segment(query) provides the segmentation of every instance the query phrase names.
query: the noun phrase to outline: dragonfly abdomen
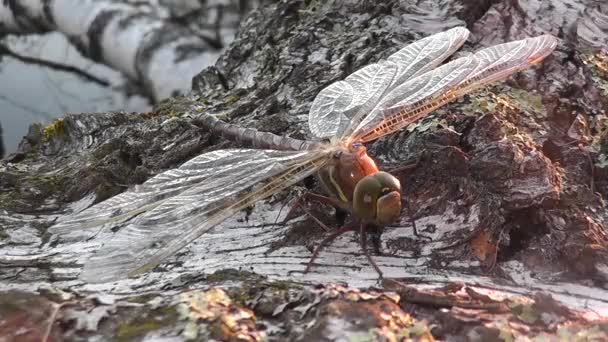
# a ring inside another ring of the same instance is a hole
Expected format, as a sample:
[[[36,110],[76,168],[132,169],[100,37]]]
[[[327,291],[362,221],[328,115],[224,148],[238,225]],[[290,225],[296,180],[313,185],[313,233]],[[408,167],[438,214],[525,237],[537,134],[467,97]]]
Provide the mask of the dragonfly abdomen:
[[[301,140],[285,136],[281,136],[267,132],[263,132],[253,129],[240,127],[236,125],[225,122],[210,114],[203,114],[196,122],[198,126],[202,127],[208,130],[212,133],[245,146],[261,149],[290,150],[295,151],[319,149],[323,145],[317,142]]]

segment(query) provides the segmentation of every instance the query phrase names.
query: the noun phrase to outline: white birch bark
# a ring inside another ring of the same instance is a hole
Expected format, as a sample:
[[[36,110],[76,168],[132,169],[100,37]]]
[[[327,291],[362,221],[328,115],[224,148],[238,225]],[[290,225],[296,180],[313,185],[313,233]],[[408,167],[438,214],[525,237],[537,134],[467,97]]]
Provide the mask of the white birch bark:
[[[190,30],[182,26],[163,19],[168,16],[167,12],[154,1],[140,2],[136,5],[128,2],[119,2],[108,0],[9,0],[0,2],[0,37],[4,34],[34,34],[57,31],[67,36],[85,57],[119,71],[142,86],[147,96],[156,102],[177,92],[190,90],[192,77],[216,60],[219,52]],[[197,1],[191,1],[194,7]]]

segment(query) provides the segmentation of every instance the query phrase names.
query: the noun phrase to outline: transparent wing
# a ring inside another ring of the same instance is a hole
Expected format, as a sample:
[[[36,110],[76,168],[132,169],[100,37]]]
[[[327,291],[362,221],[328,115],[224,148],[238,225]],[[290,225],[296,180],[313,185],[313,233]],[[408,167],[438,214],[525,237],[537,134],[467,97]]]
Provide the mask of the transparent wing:
[[[157,175],[146,182],[83,211],[79,214],[73,215],[49,228],[49,232],[65,239],[79,239],[88,238],[99,230],[99,227],[105,224],[113,224],[128,220],[132,217],[150,210],[161,204],[165,200],[203,182],[219,173],[225,172],[226,177],[237,176],[233,171],[223,169],[223,164],[234,165],[241,163],[245,168],[256,161],[246,159],[250,156],[264,159],[265,155],[257,155],[238,151],[228,152],[221,150],[200,155],[186,162],[178,168],[167,171]]]
[[[287,151],[240,149],[229,149],[207,153],[194,158],[177,169],[168,171],[155,177],[143,184],[143,188],[152,189],[151,184],[163,184],[163,179],[176,184],[181,180],[190,182],[189,187],[181,187],[182,191],[162,200],[148,204],[149,209],[135,218],[127,225],[114,234],[85,265],[81,278],[90,282],[104,282],[118,279],[144,272],[151,269],[176,252],[233,214],[246,207],[291,185],[314,172],[326,162],[331,154],[320,151]],[[129,198],[139,198],[141,192],[136,195],[129,192],[113,203],[122,203]],[[198,177],[198,182],[192,181],[192,177]],[[95,206],[87,210],[95,211]]]
[[[183,164],[178,168],[161,173],[128,191],[113,197],[90,208],[76,215],[71,216],[49,228],[50,233],[58,235],[64,239],[79,239],[88,238],[98,231],[100,226],[107,224],[113,224],[125,221],[137,215],[153,209],[166,200],[211,179],[226,181],[226,184],[230,184],[232,178],[242,177],[243,172],[252,167],[264,167],[268,162],[273,162],[276,155],[260,150],[221,150],[203,154],[192,159]]]
[[[309,127],[313,135],[320,138],[338,137],[347,135],[376,104],[381,97],[389,91],[406,80],[430,70],[442,62],[461,46],[468,37],[469,31],[461,26],[425,38],[408,45],[392,55],[385,61],[369,65],[348,76],[345,80],[334,83],[323,89],[316,97],[309,112]]]
[[[384,97],[380,102],[360,124],[349,138],[352,141],[367,142],[398,130],[423,117],[435,109],[460,96],[493,82],[504,79],[516,72],[523,70],[539,62],[551,53],[557,45],[557,39],[550,34],[497,45],[481,50],[472,55],[460,58],[419,76],[398,86]]]
[[[352,117],[356,116],[357,112],[365,105],[374,94],[381,93],[386,89],[392,80],[397,70],[396,66],[391,63],[385,62],[368,65],[347,77],[344,81],[340,81],[332,84],[322,90],[316,97],[311,107],[309,114],[309,127],[313,135],[320,138],[328,138],[341,135],[341,133],[349,127]]]

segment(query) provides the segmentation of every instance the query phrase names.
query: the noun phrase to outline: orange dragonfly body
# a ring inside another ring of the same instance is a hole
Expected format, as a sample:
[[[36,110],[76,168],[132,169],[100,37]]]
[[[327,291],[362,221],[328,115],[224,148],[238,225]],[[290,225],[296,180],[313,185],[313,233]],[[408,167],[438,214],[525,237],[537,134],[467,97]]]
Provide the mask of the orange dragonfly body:
[[[146,182],[70,217],[49,229],[60,237],[76,230],[89,229],[107,224],[125,223],[85,266],[81,277],[90,282],[103,282],[136,275],[151,269],[235,213],[292,185],[310,175],[317,173],[330,194],[334,204],[351,212],[355,222],[361,225],[361,243],[365,249],[365,224],[386,225],[398,219],[400,211],[400,184],[396,178],[380,170],[367,154],[363,144],[399,130],[459,96],[503,79],[540,61],[555,49],[558,39],[548,34],[493,46],[440,65],[466,42],[469,32],[466,28],[456,27],[409,44],[386,59],[363,67],[347,77],[324,88],[316,97],[309,111],[309,129],[315,140],[300,140],[242,128],[223,122],[206,113],[200,119],[204,126],[222,135],[256,148],[223,149],[202,154],[176,168],[157,175]],[[336,237],[343,230],[338,230],[330,235]]]

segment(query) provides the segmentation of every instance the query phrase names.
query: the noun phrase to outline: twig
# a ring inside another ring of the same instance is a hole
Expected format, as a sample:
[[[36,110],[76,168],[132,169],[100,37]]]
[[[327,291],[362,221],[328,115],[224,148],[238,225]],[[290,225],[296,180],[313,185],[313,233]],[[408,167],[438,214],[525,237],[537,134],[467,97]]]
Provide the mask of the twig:
[[[422,292],[414,288],[392,279],[386,279],[392,282],[398,287],[397,292],[400,296],[402,302],[421,305],[443,308],[460,307],[458,308],[485,310],[489,311],[500,312],[505,311],[506,309],[504,304],[500,302],[482,303],[466,302],[454,296],[448,295],[440,295]]]
[[[60,309],[65,305],[70,304],[74,304],[71,302],[63,302],[65,303],[57,304],[53,303],[54,307],[54,311],[52,312],[50,317],[49,319],[49,323],[41,340],[43,342],[47,342],[52,330],[52,327],[58,314]]]

